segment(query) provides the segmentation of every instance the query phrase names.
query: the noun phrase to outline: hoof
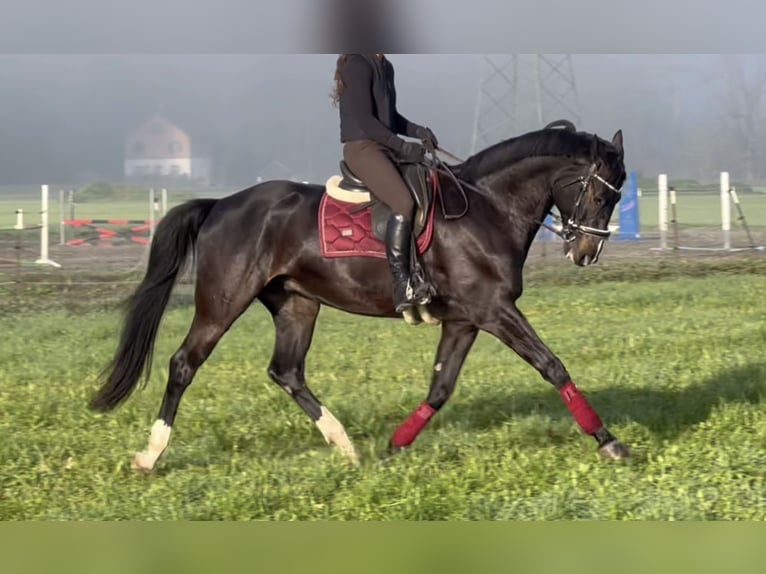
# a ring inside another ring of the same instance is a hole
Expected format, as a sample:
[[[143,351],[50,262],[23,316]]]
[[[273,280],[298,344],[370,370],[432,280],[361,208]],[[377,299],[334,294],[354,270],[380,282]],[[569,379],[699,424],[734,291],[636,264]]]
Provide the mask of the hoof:
[[[603,457],[613,460],[620,460],[630,457],[630,451],[628,447],[617,440],[613,440],[599,448],[598,451]]]
[[[357,468],[360,466],[360,461],[359,456],[355,449],[352,446],[351,449],[343,448],[339,448],[339,449],[347,463],[352,467]]]
[[[393,445],[393,443],[389,442],[386,452],[389,457],[397,455],[407,450],[407,447],[397,446]]]
[[[155,462],[151,456],[143,452],[137,452],[134,457],[131,466],[133,470],[139,473],[150,473],[153,471]]]

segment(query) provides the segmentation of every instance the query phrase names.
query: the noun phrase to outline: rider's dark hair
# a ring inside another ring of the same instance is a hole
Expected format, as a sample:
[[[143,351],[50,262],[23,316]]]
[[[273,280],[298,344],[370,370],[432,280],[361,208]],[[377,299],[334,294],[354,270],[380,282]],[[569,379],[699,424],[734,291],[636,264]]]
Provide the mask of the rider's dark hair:
[[[337,106],[343,91],[344,87],[341,75],[341,70],[343,66],[348,58],[349,54],[342,54],[337,58],[336,68],[334,76],[334,84],[331,96],[333,103]]]

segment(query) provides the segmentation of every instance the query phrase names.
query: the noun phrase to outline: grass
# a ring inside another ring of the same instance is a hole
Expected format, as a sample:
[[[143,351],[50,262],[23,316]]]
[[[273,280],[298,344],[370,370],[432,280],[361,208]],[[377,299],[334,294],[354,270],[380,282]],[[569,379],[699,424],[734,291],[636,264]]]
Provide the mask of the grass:
[[[721,209],[720,196],[715,194],[708,194],[684,192],[679,192],[677,202],[677,220],[681,226],[706,227],[721,229]],[[739,200],[748,225],[752,228],[766,228],[766,193],[753,193],[747,194],[739,193]],[[640,228],[644,231],[657,229],[658,223],[659,200],[656,192],[652,194],[643,194],[639,201]],[[740,229],[739,214],[732,202],[731,207],[731,219],[732,229]],[[618,222],[618,212],[614,211],[613,222]],[[669,205],[668,220],[672,219],[672,213]]]
[[[599,460],[593,441],[579,432],[556,393],[529,366],[493,338],[481,335],[465,365],[455,395],[408,452],[389,459],[384,452],[390,433],[425,396],[439,330],[322,311],[308,363],[309,385],[346,426],[362,457],[361,468],[350,468],[324,442],[306,415],[265,376],[274,336],[270,318],[260,305],[237,321],[201,370],[184,398],[169,449],[152,476],[136,476],[128,467],[133,451],[142,449],[161,400],[169,357],[185,335],[191,316],[188,285],[180,288],[161,328],[151,382],[112,415],[95,415],[84,408],[99,370],[114,348],[119,316],[113,304],[122,294],[116,285],[82,293],[73,288],[33,284],[0,287],[2,333],[0,372],[0,507],[0,519],[409,520],[695,519],[762,520],[766,517],[764,474],[766,432],[763,283],[764,259],[710,263],[611,265],[585,270],[556,267],[532,270],[521,307],[540,334],[563,362],[614,432],[633,447],[635,457],[621,464]]]

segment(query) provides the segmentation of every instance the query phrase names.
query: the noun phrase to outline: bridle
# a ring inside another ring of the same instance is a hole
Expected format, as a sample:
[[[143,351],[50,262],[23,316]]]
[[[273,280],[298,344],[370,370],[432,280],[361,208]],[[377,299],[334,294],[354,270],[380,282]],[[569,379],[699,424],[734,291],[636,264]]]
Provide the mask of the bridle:
[[[549,225],[544,221],[532,220],[544,227],[568,243],[576,239],[576,234],[579,233],[599,238],[602,242],[611,236],[611,231],[607,229],[601,229],[583,225],[579,221],[581,214],[582,201],[593,180],[597,180],[618,196],[617,201],[621,198],[621,191],[602,177],[597,172],[597,162],[592,162],[589,167],[586,175],[578,177],[561,187],[565,188],[580,183],[580,189],[570,216],[566,222],[551,212],[547,213],[555,220],[560,222],[560,228]],[[429,149],[436,165],[431,168],[451,178],[459,188],[466,203],[466,208],[458,217],[466,214],[468,207],[468,200],[463,187],[467,187],[479,193],[486,194],[486,191],[457,177],[454,173],[437,155],[435,149]],[[439,151],[462,164],[463,160],[439,147]]]
[[[580,183],[580,189],[570,216],[566,222],[562,224],[561,229],[555,229],[544,223],[541,223],[546,227],[562,238],[566,242],[570,242],[574,240],[577,232],[604,240],[608,239],[611,235],[611,231],[607,229],[601,229],[583,225],[578,222],[582,204],[582,200],[592,180],[597,180],[610,190],[617,195],[617,202],[621,197],[621,191],[600,176],[597,172],[597,164],[594,162],[589,166],[587,174],[579,177],[563,186],[563,188]],[[554,219],[561,221],[560,218],[550,213]]]

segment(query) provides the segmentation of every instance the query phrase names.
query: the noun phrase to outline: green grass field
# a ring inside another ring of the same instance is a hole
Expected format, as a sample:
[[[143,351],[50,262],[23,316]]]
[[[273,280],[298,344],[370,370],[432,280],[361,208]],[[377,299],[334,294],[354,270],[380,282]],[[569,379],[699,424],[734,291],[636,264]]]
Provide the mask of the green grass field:
[[[153,476],[134,475],[129,466],[133,451],[142,449],[162,398],[169,357],[184,337],[191,315],[188,287],[181,287],[161,328],[151,382],[113,415],[95,415],[84,408],[97,374],[117,343],[119,285],[99,287],[83,294],[71,288],[33,284],[0,287],[0,357],[0,519],[411,520],[673,519],[763,520],[766,516],[764,473],[766,434],[766,312],[763,302],[766,259],[756,258],[725,263],[613,264],[585,270],[559,266],[531,274],[520,306],[613,430],[634,449],[632,460],[616,463],[599,459],[593,441],[580,433],[556,392],[516,355],[489,336],[480,336],[465,366],[455,395],[407,453],[388,459],[384,451],[391,432],[425,396],[439,329],[347,315],[326,309],[322,312],[307,366],[310,385],[347,428],[363,459],[360,468],[349,468],[287,395],[268,380],[265,370],[273,347],[273,330],[269,315],[258,305],[240,319],[221,342],[185,396],[169,448]]]
[[[721,228],[721,211],[720,196],[713,194],[691,193],[679,193],[677,201],[677,220],[682,226]],[[747,224],[752,228],[766,228],[766,193],[739,194],[739,199]],[[646,194],[639,199],[639,212],[641,228],[645,230],[656,229],[658,225],[659,200],[656,193]],[[732,229],[740,229],[739,215],[733,202],[731,206]],[[618,220],[618,216],[616,211],[613,220],[615,224]],[[668,211],[669,221],[672,216],[672,212]]]

